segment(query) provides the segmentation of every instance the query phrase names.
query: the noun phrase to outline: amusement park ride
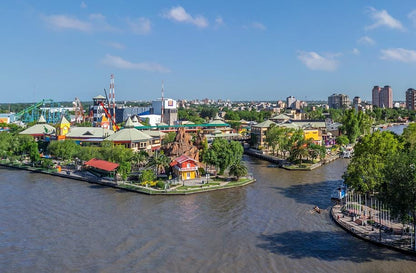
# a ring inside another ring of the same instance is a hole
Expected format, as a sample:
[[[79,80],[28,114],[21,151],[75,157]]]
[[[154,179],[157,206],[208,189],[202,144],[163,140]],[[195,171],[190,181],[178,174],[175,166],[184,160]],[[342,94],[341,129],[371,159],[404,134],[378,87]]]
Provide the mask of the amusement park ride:
[[[111,123],[112,127],[114,131],[118,131],[119,129],[118,124],[117,126],[115,117],[116,113],[116,110],[115,112],[116,104],[115,99],[114,80],[114,76],[115,75],[111,74],[110,84],[110,88],[109,92],[110,96],[110,101],[107,94],[107,90],[104,88],[105,95],[108,108],[112,109],[113,116],[110,112],[102,102],[100,104],[104,111],[108,119]]]
[[[85,121],[84,110],[80,100],[76,97],[74,101],[73,102],[72,101],[75,115],[75,122],[77,123],[81,123]]]
[[[43,99],[43,100],[26,108],[15,115],[15,119],[24,123],[29,123],[37,121],[42,114],[47,123],[56,123],[60,120],[62,116],[68,116],[68,111],[58,103],[50,99]]]
[[[15,115],[15,119],[24,123],[30,123],[39,120],[40,116],[44,117],[47,123],[57,124],[64,115],[69,120],[70,120],[68,108],[62,107],[60,103],[55,102],[50,99],[43,99],[43,100],[26,108]],[[111,75],[109,97],[107,94],[107,90],[104,89],[106,99],[105,104],[101,101],[99,104],[104,112],[102,115],[107,117],[111,124],[110,125],[114,131],[120,130],[116,123],[115,113],[116,107],[114,84],[114,74]],[[88,120],[92,120],[92,112],[89,116],[84,114],[84,109],[79,98],[76,97],[72,104],[75,117],[74,120],[75,123],[81,123]]]

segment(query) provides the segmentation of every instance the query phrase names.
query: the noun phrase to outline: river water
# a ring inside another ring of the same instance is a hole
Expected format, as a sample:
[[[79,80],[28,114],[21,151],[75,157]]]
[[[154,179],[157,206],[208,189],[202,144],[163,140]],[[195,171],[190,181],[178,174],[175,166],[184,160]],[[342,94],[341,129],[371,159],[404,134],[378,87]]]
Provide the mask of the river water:
[[[269,163],[248,157],[244,157],[249,169],[257,179],[257,182],[243,188],[186,196],[149,196],[98,186],[77,181],[17,170],[0,169],[0,272],[209,272],[416,272],[416,259],[357,239],[339,228],[329,217],[330,193],[341,181],[341,176],[348,162],[341,159],[310,172],[294,172],[268,167]],[[311,213],[314,204],[324,209],[321,214]]]

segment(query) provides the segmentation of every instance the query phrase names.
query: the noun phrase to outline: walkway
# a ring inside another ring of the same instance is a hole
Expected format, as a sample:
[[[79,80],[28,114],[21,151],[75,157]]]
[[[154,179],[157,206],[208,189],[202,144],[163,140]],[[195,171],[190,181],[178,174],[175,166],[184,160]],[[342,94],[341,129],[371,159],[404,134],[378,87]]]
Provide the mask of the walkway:
[[[331,215],[335,222],[348,231],[360,238],[380,245],[384,245],[393,248],[397,250],[404,251],[409,253],[416,254],[415,252],[411,250],[410,243],[411,238],[409,233],[405,233],[403,229],[403,225],[398,223],[389,223],[389,226],[381,225],[375,221],[373,225],[368,225],[366,217],[358,216],[352,212],[343,211],[341,205],[334,205],[331,210]]]

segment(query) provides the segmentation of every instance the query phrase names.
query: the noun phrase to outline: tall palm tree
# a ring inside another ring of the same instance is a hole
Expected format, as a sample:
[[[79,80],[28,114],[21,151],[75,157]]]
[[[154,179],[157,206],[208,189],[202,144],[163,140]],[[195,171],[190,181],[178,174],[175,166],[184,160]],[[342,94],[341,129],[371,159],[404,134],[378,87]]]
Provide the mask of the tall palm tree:
[[[248,171],[247,172],[247,168],[240,160],[235,162],[230,165],[229,170],[229,174],[235,176],[237,181],[241,176],[243,176],[247,175]]]
[[[155,169],[157,175],[161,174],[159,173],[165,170],[165,167],[169,166],[170,160],[170,158],[165,155],[163,151],[160,152],[156,151],[149,159],[147,166],[155,168]]]
[[[132,162],[134,164],[138,167],[140,167],[144,165],[148,162],[149,157],[148,153],[144,151],[139,151],[141,152],[137,152],[133,155]]]

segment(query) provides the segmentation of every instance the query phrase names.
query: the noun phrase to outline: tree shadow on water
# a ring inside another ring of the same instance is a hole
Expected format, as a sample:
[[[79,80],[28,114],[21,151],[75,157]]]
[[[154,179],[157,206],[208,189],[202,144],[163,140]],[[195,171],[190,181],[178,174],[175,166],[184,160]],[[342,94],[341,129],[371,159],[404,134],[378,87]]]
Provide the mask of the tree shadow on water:
[[[337,232],[329,232],[319,231],[307,232],[296,230],[298,231],[291,231],[269,235],[260,235],[258,238],[264,242],[257,245],[257,246],[272,253],[287,256],[292,259],[315,258],[327,261],[345,260],[360,263],[375,260],[411,260],[416,262],[416,258],[362,241],[355,238],[351,240],[345,237],[345,233]]]
[[[300,184],[292,185],[288,187],[272,187],[273,189],[277,189],[282,195],[289,198],[294,199],[299,203],[306,204],[313,206],[317,206],[321,208],[326,208],[332,204],[331,199],[331,195],[334,190],[342,183],[342,180],[334,180],[332,181],[324,181],[316,183],[312,183]]]

